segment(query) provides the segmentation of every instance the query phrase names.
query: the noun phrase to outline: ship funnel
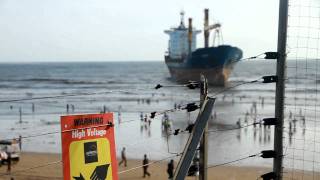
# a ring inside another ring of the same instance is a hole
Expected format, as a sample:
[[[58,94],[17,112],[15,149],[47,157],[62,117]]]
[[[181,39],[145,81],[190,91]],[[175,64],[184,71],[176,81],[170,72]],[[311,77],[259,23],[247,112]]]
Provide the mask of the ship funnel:
[[[209,28],[209,9],[205,9],[204,12],[205,13],[204,20],[204,46],[207,47],[209,46],[209,33],[210,35]]]
[[[188,53],[191,54],[192,44],[192,32],[193,34],[192,29],[193,29],[192,24],[192,18],[189,18],[188,31]]]

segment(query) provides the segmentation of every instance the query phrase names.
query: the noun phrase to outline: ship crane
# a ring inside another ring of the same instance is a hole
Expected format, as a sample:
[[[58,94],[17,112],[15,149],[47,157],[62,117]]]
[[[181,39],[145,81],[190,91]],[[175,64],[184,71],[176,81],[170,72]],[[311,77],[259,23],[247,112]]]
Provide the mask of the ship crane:
[[[221,30],[221,24],[219,23],[214,23],[216,24],[206,26],[204,27],[204,31],[206,31],[210,34],[212,30],[214,30],[213,39],[213,46],[214,46],[218,45],[217,46],[223,43],[223,41],[222,34],[220,28]]]
[[[218,23],[204,27],[205,32],[206,31],[209,31],[214,29],[218,29],[222,26],[221,25],[220,23]]]
[[[204,31],[205,47],[208,47],[209,45],[209,39],[210,33],[213,29],[214,30],[213,41],[213,46],[215,46],[217,41],[217,45],[219,45],[223,43],[222,32],[221,34],[220,28],[221,30],[221,25],[220,23],[216,23],[212,25],[209,25],[209,10],[207,9],[205,9],[205,14],[204,27]]]

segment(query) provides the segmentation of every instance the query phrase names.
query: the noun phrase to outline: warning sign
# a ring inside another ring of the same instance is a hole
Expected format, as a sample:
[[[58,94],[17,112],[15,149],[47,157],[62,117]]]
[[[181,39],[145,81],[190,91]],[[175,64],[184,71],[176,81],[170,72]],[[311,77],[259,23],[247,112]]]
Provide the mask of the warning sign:
[[[106,114],[93,114],[81,115],[61,116],[62,146],[63,172],[64,176],[64,180],[118,180],[117,171],[117,166],[115,150],[114,132],[113,123],[113,113],[108,113]]]

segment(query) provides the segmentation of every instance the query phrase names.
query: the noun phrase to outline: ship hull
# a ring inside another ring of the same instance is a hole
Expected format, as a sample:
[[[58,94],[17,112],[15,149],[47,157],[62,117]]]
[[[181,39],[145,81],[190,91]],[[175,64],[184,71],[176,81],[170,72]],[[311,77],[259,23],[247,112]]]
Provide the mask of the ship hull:
[[[210,85],[221,86],[225,86],[229,77],[229,76],[232,71],[234,66],[242,57],[242,51],[238,48],[224,45],[224,46],[213,47],[205,48],[198,49],[185,58],[177,59],[172,59],[166,55],[165,60],[171,75],[171,78],[176,81],[180,83],[185,83],[189,81],[199,81],[201,73],[207,78]]]
[[[203,69],[190,69],[172,68],[168,67],[169,71],[171,75],[171,78],[177,82],[182,83],[186,83],[189,81],[199,81],[200,77],[201,74],[205,76],[208,80],[209,85],[220,86],[225,86],[227,82],[229,76],[233,68],[232,64],[228,67],[221,68]]]

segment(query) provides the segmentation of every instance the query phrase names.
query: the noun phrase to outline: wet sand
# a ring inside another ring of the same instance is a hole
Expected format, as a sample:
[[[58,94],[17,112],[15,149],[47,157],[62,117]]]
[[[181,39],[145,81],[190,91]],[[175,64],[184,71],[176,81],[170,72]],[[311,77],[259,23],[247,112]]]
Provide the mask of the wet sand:
[[[3,165],[0,169],[1,174],[0,179],[3,180],[9,179],[12,177],[16,180],[35,180],[58,179],[62,179],[62,168],[61,163],[58,163],[47,166],[31,169],[33,167],[53,162],[61,161],[61,154],[35,153],[22,153],[20,161],[12,166],[11,175],[2,175],[7,171],[7,166]],[[209,179],[216,179],[220,180],[224,179],[237,180],[247,180],[251,179],[255,180],[262,174],[269,172],[272,169],[261,167],[249,167],[245,166],[240,167],[236,166],[222,166],[209,169]],[[167,179],[166,166],[167,168],[167,160],[162,162],[153,164],[149,166],[149,171],[152,177],[144,179],[149,179],[160,180]],[[142,168],[138,168],[138,169],[131,171],[126,172],[119,175],[119,179],[134,180],[142,179]],[[128,167],[119,166],[119,172],[141,165],[141,160],[128,160]],[[320,179],[320,173],[316,174],[316,177],[312,177],[312,173],[308,175],[305,171],[303,179]],[[302,179],[301,173],[297,172],[291,176],[291,174],[285,175],[289,177],[293,176],[295,180],[296,179]],[[196,179],[195,177],[188,177],[187,180]],[[22,170],[29,169],[26,171]]]

